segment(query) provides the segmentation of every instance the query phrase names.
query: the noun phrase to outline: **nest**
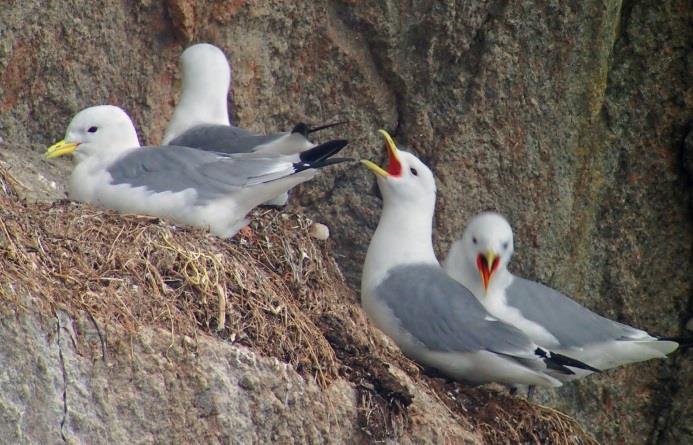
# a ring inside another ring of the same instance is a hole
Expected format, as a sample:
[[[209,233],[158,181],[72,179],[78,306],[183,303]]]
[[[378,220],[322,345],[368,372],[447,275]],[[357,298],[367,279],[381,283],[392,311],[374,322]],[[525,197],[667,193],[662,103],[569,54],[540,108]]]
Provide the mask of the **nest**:
[[[499,391],[483,388],[468,388],[455,383],[437,380],[431,384],[439,398],[450,410],[471,423],[470,429],[480,432],[487,444],[553,444],[598,445],[597,441],[583,430],[576,420],[565,414],[548,407],[532,404],[524,399],[512,396],[504,388]]]
[[[246,346],[289,363],[305,375],[313,375],[322,386],[337,376],[337,365],[334,352],[312,319],[311,314],[324,314],[335,299],[340,273],[334,261],[325,253],[326,243],[319,245],[306,235],[310,221],[301,216],[267,211],[255,214],[253,228],[232,242],[221,240],[196,229],[178,228],[156,218],[122,215],[75,203],[29,204],[16,200],[11,193],[1,198],[0,236],[4,253],[3,267],[0,271],[0,299],[22,305],[17,295],[31,295],[42,310],[49,311],[61,306],[71,312],[83,311],[100,321],[118,324],[133,334],[142,326],[163,326],[175,335],[196,336],[203,332]]]
[[[337,378],[346,378],[356,385],[360,407],[360,424],[365,434],[373,440],[396,439],[408,426],[407,408],[413,400],[409,390],[389,372],[389,364],[395,364],[416,380],[428,385],[465,426],[482,434],[489,443],[526,443],[591,444],[595,442],[570,418],[547,408],[537,407],[514,397],[499,396],[485,388],[468,388],[423,376],[417,366],[373,338],[358,304],[356,294],[347,286],[330,252],[330,241],[320,241],[308,236],[310,221],[304,216],[269,210],[255,210],[250,228],[230,240],[221,240],[200,229],[174,226],[157,218],[118,214],[86,205],[62,201],[50,204],[28,203],[20,199],[15,189],[22,186],[0,165],[0,301],[19,309],[36,308],[46,314],[60,308],[74,315],[83,311],[99,322],[137,336],[139,328],[155,326],[194,338],[200,335],[215,336],[229,342],[245,345],[260,353],[281,360],[324,387]]]

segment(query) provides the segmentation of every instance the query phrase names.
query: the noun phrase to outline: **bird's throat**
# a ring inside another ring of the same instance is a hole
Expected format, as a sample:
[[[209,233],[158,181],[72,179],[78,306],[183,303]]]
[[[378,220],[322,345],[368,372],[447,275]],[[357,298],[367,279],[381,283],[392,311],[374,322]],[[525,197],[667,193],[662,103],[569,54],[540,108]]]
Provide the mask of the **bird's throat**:
[[[400,207],[392,208],[384,207],[380,220],[369,249],[369,255],[375,255],[381,259],[381,263],[403,264],[418,263],[437,263],[432,244],[432,216],[427,215],[423,212],[405,211]]]

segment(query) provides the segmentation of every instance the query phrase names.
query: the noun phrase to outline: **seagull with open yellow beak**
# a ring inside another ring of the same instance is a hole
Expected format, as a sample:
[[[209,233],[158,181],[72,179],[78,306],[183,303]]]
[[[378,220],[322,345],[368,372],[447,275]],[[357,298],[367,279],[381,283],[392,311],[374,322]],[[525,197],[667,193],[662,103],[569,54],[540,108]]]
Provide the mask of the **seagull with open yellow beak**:
[[[383,199],[383,207],[378,226],[371,240],[363,267],[361,290],[361,303],[371,322],[391,338],[407,356],[452,378],[474,384],[495,383],[556,386],[575,375],[571,367],[596,370],[580,362],[539,347],[518,329],[490,315],[469,290],[448,276],[437,261],[433,248],[431,236],[436,194],[435,179],[430,169],[413,154],[398,150],[390,136],[383,130],[389,165],[385,169],[368,160],[362,161],[376,176]]]
[[[501,215],[491,212],[484,212],[472,218],[460,239],[453,244],[445,261],[445,268],[449,275],[469,289],[490,314],[518,328],[537,344],[604,370],[617,366],[657,358],[663,358],[678,347],[680,339],[655,337],[646,332],[600,316],[579,304],[567,296],[542,284],[513,275],[507,268],[513,252],[513,233],[510,225]],[[577,373],[580,377],[590,372],[580,369]]]

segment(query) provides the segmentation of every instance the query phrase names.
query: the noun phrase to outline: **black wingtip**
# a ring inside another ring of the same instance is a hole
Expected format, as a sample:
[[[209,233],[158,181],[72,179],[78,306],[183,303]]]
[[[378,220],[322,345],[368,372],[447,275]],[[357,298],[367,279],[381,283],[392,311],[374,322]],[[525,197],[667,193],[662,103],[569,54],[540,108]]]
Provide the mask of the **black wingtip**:
[[[307,138],[309,133],[311,132],[311,131],[310,127],[306,124],[301,122],[294,126],[294,127],[291,132],[293,134],[298,133],[302,135]]]
[[[687,349],[693,347],[693,337],[679,336],[662,336],[657,338],[658,341],[670,341],[678,343],[680,349]]]
[[[332,140],[321,144],[308,150],[301,152],[299,156],[302,163],[308,163],[310,164],[322,161],[334,155],[343,149],[348,144],[348,140],[337,139],[339,140]]]
[[[543,360],[549,370],[550,369],[555,370],[567,375],[574,375],[575,373],[567,367],[552,359],[549,352],[540,348],[535,349],[535,354],[543,358]]]
[[[551,351],[548,352],[538,347],[535,351],[536,354],[544,358],[544,360],[548,368],[564,372],[567,370],[567,374],[576,374],[567,367],[569,367],[586,370],[597,373],[602,371],[583,362],[561,354]]]
[[[307,128],[307,133],[312,133],[327,129],[348,123],[348,121],[344,120],[346,121],[339,121],[334,123],[330,123],[315,127],[309,128]]]
[[[300,153],[300,158],[301,162],[294,163],[295,172],[299,172],[307,169],[316,168],[320,168],[348,161],[353,161],[353,158],[330,158],[343,149],[349,142],[345,140],[332,140]]]
[[[330,158],[332,159],[322,160],[317,162],[309,163],[294,163],[294,172],[297,173],[305,170],[312,169],[317,169],[345,162],[356,161],[352,158]]]
[[[302,122],[295,125],[291,131],[292,134],[300,134],[307,139],[309,134],[317,132],[323,130],[348,123],[349,122],[345,120],[313,127],[308,126],[307,124]]]

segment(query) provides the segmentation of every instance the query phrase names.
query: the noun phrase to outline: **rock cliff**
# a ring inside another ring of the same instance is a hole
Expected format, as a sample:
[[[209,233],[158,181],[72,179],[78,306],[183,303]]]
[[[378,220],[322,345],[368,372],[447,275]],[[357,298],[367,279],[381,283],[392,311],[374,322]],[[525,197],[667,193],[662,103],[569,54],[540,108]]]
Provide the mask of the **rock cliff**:
[[[303,3],[265,0],[90,2],[79,0],[46,2],[9,0],[0,10],[0,158],[21,185],[15,188],[32,202],[62,198],[68,164],[41,161],[43,147],[60,138],[70,117],[81,108],[100,103],[119,104],[132,114],[143,141],[158,143],[174,104],[178,85],[177,58],[184,47],[199,40],[215,43],[229,55],[234,71],[231,105],[236,123],[261,131],[291,127],[296,121],[321,122],[347,118],[349,124],[330,133],[349,136],[352,156],[379,159],[383,155],[375,130],[383,126],[424,159],[437,174],[439,193],[435,229],[437,250],[442,255],[473,213],[493,208],[507,215],[516,229],[515,271],[557,287],[603,315],[658,333],[680,335],[693,307],[693,242],[691,146],[693,7],[690,1],[462,2],[449,0],[416,2],[328,0]],[[327,339],[325,356],[314,362],[242,341],[240,345],[220,343],[213,330],[216,318],[194,317],[188,336],[203,329],[193,346],[180,346],[182,330],[166,335],[153,315],[150,327],[136,325],[135,318],[98,319],[94,306],[60,306],[60,299],[47,300],[29,289],[8,308],[2,320],[3,418],[13,442],[52,443],[57,436],[77,443],[97,436],[102,442],[185,442],[193,436],[223,443],[236,440],[368,441],[363,397],[343,374],[351,355],[341,356]],[[691,441],[693,418],[690,356],[680,354],[666,361],[633,365],[554,391],[541,391],[539,400],[570,414],[602,443],[676,444]],[[380,208],[370,173],[356,165],[336,168],[295,192],[291,209],[331,226],[331,249],[352,289],[357,289],[361,263]],[[434,415],[400,421],[389,401],[375,405],[389,426],[374,430],[399,440],[490,440],[477,421],[494,417],[488,410],[475,420],[460,421],[453,401],[439,400],[422,389],[416,376],[409,391],[398,388],[418,373],[404,362],[393,366],[397,384],[384,393],[412,394],[416,412],[435,411]],[[109,322],[115,325],[109,361],[88,349],[97,325],[108,331]],[[231,360],[236,350],[260,354],[256,381],[242,383],[247,363]],[[357,319],[355,332],[368,329],[351,290],[343,288],[350,308],[338,320]],[[310,383],[313,364],[334,361],[329,382]],[[472,399],[491,407],[493,400],[486,391],[465,393],[463,408],[474,411]],[[13,264],[11,231],[1,235],[4,270]],[[331,318],[311,320],[320,334],[329,337]],[[27,427],[48,418],[65,419],[42,431]],[[308,428],[291,416],[297,412],[318,420]],[[399,363],[397,352],[382,346],[387,363]],[[277,375],[272,357],[292,366]],[[387,343],[371,332],[363,345]],[[231,324],[223,339],[248,328]],[[245,390],[240,400],[217,394]],[[32,410],[22,401],[37,394]],[[512,411],[522,407],[499,396]],[[247,413],[234,420],[228,417],[232,410]],[[26,385],[17,386],[17,376],[28,376]],[[3,296],[17,293],[6,282]],[[186,367],[195,353],[194,371]],[[67,206],[70,212],[92,210]],[[262,383],[274,372],[273,384]]]

